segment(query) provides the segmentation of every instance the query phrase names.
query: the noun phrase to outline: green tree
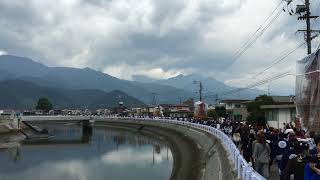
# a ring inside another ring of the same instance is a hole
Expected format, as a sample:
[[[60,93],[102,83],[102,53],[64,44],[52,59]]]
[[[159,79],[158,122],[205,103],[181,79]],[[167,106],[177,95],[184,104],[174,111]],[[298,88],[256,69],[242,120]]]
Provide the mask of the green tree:
[[[275,104],[274,99],[273,101],[272,97],[266,95],[263,95],[256,97],[254,101],[253,101],[248,104],[247,105],[247,111],[250,113],[247,119],[248,122],[255,124],[261,125],[265,125],[266,124],[265,119],[264,111],[259,108],[263,105],[271,105]]]
[[[207,113],[207,115],[209,118],[213,118],[216,119],[218,116],[215,110],[213,109],[209,109]]]
[[[227,112],[225,107],[223,106],[217,106],[216,108],[215,106],[216,115],[217,113],[218,117],[226,117],[227,116]]]
[[[47,112],[53,108],[53,107],[52,103],[47,99],[49,98],[43,97],[39,99],[37,103],[36,109],[38,110],[42,110],[46,112]]]

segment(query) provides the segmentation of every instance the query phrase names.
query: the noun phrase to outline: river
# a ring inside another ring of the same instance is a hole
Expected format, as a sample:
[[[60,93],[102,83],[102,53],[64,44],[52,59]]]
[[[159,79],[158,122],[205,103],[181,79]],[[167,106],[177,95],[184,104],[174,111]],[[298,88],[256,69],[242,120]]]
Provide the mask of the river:
[[[34,141],[22,141],[20,145],[10,149],[0,151],[0,180],[144,180],[166,180],[170,179],[173,164],[172,155],[170,150],[165,142],[159,139],[144,135],[136,131],[131,131],[108,127],[94,127],[89,134],[83,134],[81,126],[73,123],[55,124],[52,123],[48,124],[36,124],[41,128],[45,128],[54,136],[48,140]]]

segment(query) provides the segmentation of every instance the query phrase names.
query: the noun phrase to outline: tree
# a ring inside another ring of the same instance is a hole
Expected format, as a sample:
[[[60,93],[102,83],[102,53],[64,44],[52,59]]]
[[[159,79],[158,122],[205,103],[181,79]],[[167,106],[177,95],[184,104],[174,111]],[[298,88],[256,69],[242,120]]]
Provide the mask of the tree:
[[[215,110],[219,118],[220,117],[226,117],[227,116],[227,112],[225,107],[223,106],[219,106],[215,107]]]
[[[247,106],[247,111],[250,113],[247,119],[247,121],[253,124],[264,125],[266,124],[265,119],[264,111],[262,110],[261,110],[260,106],[265,105],[271,105],[275,104],[274,99],[273,101],[272,97],[266,95],[263,95],[256,97],[254,101],[250,102]]]
[[[53,107],[52,103],[47,99],[49,98],[43,97],[39,99],[37,103],[36,109],[38,110],[42,110],[46,112],[47,112],[53,108]]]
[[[207,115],[209,118],[213,118],[216,119],[218,116],[215,110],[213,109],[209,109],[207,113]]]

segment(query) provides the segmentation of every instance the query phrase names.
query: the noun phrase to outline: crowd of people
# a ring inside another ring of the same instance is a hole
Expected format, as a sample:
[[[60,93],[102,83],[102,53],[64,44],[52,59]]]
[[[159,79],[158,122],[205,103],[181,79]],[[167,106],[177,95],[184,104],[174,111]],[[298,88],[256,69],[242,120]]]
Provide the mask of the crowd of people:
[[[315,136],[314,131],[307,134],[301,129],[299,125],[293,125],[293,123],[285,124],[283,129],[277,129],[266,126],[255,126],[245,123],[234,122],[229,119],[224,119],[222,118],[218,120],[212,120],[200,122],[198,121],[195,122],[200,123],[220,129],[231,138],[241,151],[244,158],[257,172],[266,178],[270,177],[270,172],[271,166],[276,166],[279,174],[279,179],[284,180],[320,180],[320,136]]]
[[[217,120],[198,120],[191,118],[175,118],[176,120],[189,121],[189,122],[201,124],[213,127],[219,129],[231,138],[242,154],[244,158],[259,174],[268,179],[270,176],[270,172],[271,166],[276,166],[280,180],[320,180],[320,134],[318,135],[313,131],[306,133],[301,127],[297,120],[296,124],[290,123],[284,124],[282,129],[271,128],[266,125],[260,126],[242,122],[235,122],[230,119],[220,118]]]

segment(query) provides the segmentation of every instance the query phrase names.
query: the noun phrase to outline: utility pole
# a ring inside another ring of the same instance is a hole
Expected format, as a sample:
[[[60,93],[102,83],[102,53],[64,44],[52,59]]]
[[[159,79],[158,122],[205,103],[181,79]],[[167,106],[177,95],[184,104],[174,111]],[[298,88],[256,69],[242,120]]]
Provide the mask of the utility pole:
[[[306,20],[307,30],[306,35],[307,35],[306,39],[307,43],[308,54],[311,54],[311,28],[310,21],[311,17],[309,16],[311,16],[310,7],[310,0],[305,0],[306,8],[307,6]]]
[[[152,95],[152,105],[157,105],[156,97],[156,93],[151,93]]]
[[[200,101],[202,101],[202,93],[203,87],[202,86],[202,82],[200,81],[199,85],[199,89]]]
[[[200,99],[199,97],[200,101],[202,101],[202,92],[203,88],[202,83],[201,81],[193,81],[193,84],[198,84],[199,82],[199,95]]]
[[[219,98],[218,100],[218,95],[215,95],[215,98],[216,106],[218,105]]]
[[[296,13],[302,14],[300,13],[305,12],[305,14],[301,16],[298,17],[298,20],[305,20],[306,22],[306,27],[307,29],[302,30],[298,30],[298,32],[305,32],[305,38],[307,45],[307,53],[310,54],[312,53],[312,43],[311,45],[312,40],[314,37],[310,36],[313,34],[311,33],[317,32],[319,33],[320,31],[318,30],[313,30],[311,29],[311,25],[310,21],[311,19],[315,19],[319,17],[320,16],[313,16],[311,15],[310,4],[310,0],[305,0],[305,5],[299,5],[297,6]]]

